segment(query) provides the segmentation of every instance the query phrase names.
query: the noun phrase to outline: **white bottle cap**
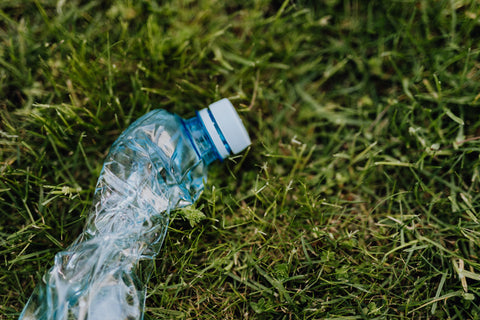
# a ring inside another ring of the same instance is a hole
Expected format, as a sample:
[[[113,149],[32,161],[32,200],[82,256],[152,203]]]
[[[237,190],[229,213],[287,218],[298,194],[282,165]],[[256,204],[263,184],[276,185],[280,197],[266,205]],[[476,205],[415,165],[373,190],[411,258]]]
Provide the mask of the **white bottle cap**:
[[[198,114],[215,146],[220,156],[224,159],[230,155],[230,153],[235,154],[240,152],[250,145],[251,141],[244,125],[234,107],[228,99],[225,98],[211,104],[208,109],[206,108],[199,111]]]

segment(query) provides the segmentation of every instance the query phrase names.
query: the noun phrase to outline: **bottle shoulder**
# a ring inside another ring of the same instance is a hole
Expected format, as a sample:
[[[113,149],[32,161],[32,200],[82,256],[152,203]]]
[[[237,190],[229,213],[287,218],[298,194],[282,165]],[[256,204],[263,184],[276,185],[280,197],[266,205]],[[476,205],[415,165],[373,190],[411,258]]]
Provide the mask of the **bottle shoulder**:
[[[119,196],[128,194],[128,198],[137,199],[135,195],[144,192],[150,192],[162,199],[166,197],[175,203],[182,202],[194,202],[199,196],[203,189],[206,178],[206,166],[203,160],[199,158],[182,124],[182,119],[178,116],[163,110],[155,110],[148,113],[133,123],[117,140],[112,146],[103,166],[102,172],[97,183],[96,195],[101,198],[115,198],[115,194]],[[157,201],[155,206],[157,211],[167,210],[163,201]],[[175,196],[168,195],[171,191]]]

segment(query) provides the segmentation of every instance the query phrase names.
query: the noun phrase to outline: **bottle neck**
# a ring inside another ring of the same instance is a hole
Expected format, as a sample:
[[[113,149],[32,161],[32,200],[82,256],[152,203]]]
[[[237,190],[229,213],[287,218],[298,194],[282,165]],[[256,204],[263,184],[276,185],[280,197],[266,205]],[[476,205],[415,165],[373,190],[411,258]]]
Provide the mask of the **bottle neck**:
[[[182,121],[185,131],[189,138],[199,158],[203,159],[206,165],[208,165],[212,162],[218,159],[223,160],[219,154],[207,131],[198,116],[186,120],[182,119]]]

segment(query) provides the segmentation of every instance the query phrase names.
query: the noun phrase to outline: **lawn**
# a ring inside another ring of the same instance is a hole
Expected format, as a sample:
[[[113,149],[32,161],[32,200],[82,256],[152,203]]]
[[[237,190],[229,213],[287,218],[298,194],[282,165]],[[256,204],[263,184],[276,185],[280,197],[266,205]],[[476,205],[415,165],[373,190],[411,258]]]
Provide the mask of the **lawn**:
[[[183,211],[173,212],[170,227],[148,288],[145,319],[480,319],[480,116],[480,2],[473,0],[394,0],[390,1],[332,0],[161,1],[145,0],[4,0],[0,2],[0,276],[0,319],[16,319],[35,287],[52,264],[56,253],[66,248],[81,232],[89,212],[96,181],[110,145],[130,123],[152,109],[163,108],[187,118],[217,99],[228,97],[238,110],[252,138],[252,146],[241,154],[211,165],[206,188],[193,212],[203,212],[194,221]]]

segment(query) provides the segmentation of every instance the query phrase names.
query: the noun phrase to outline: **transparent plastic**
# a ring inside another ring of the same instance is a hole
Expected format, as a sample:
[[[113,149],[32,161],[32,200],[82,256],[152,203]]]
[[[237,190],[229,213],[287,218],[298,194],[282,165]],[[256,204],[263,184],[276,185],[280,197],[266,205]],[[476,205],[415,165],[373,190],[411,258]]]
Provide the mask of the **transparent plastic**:
[[[87,223],[81,235],[64,251],[56,254],[54,265],[44,277],[41,285],[36,288],[19,319],[53,319],[124,320],[142,319],[146,294],[145,285],[150,277],[155,257],[159,252],[167,230],[171,210],[193,204],[200,195],[204,187],[207,165],[219,156],[198,118],[186,120],[163,110],[155,110],[140,118],[122,133],[110,150],[97,183],[93,202]]]

